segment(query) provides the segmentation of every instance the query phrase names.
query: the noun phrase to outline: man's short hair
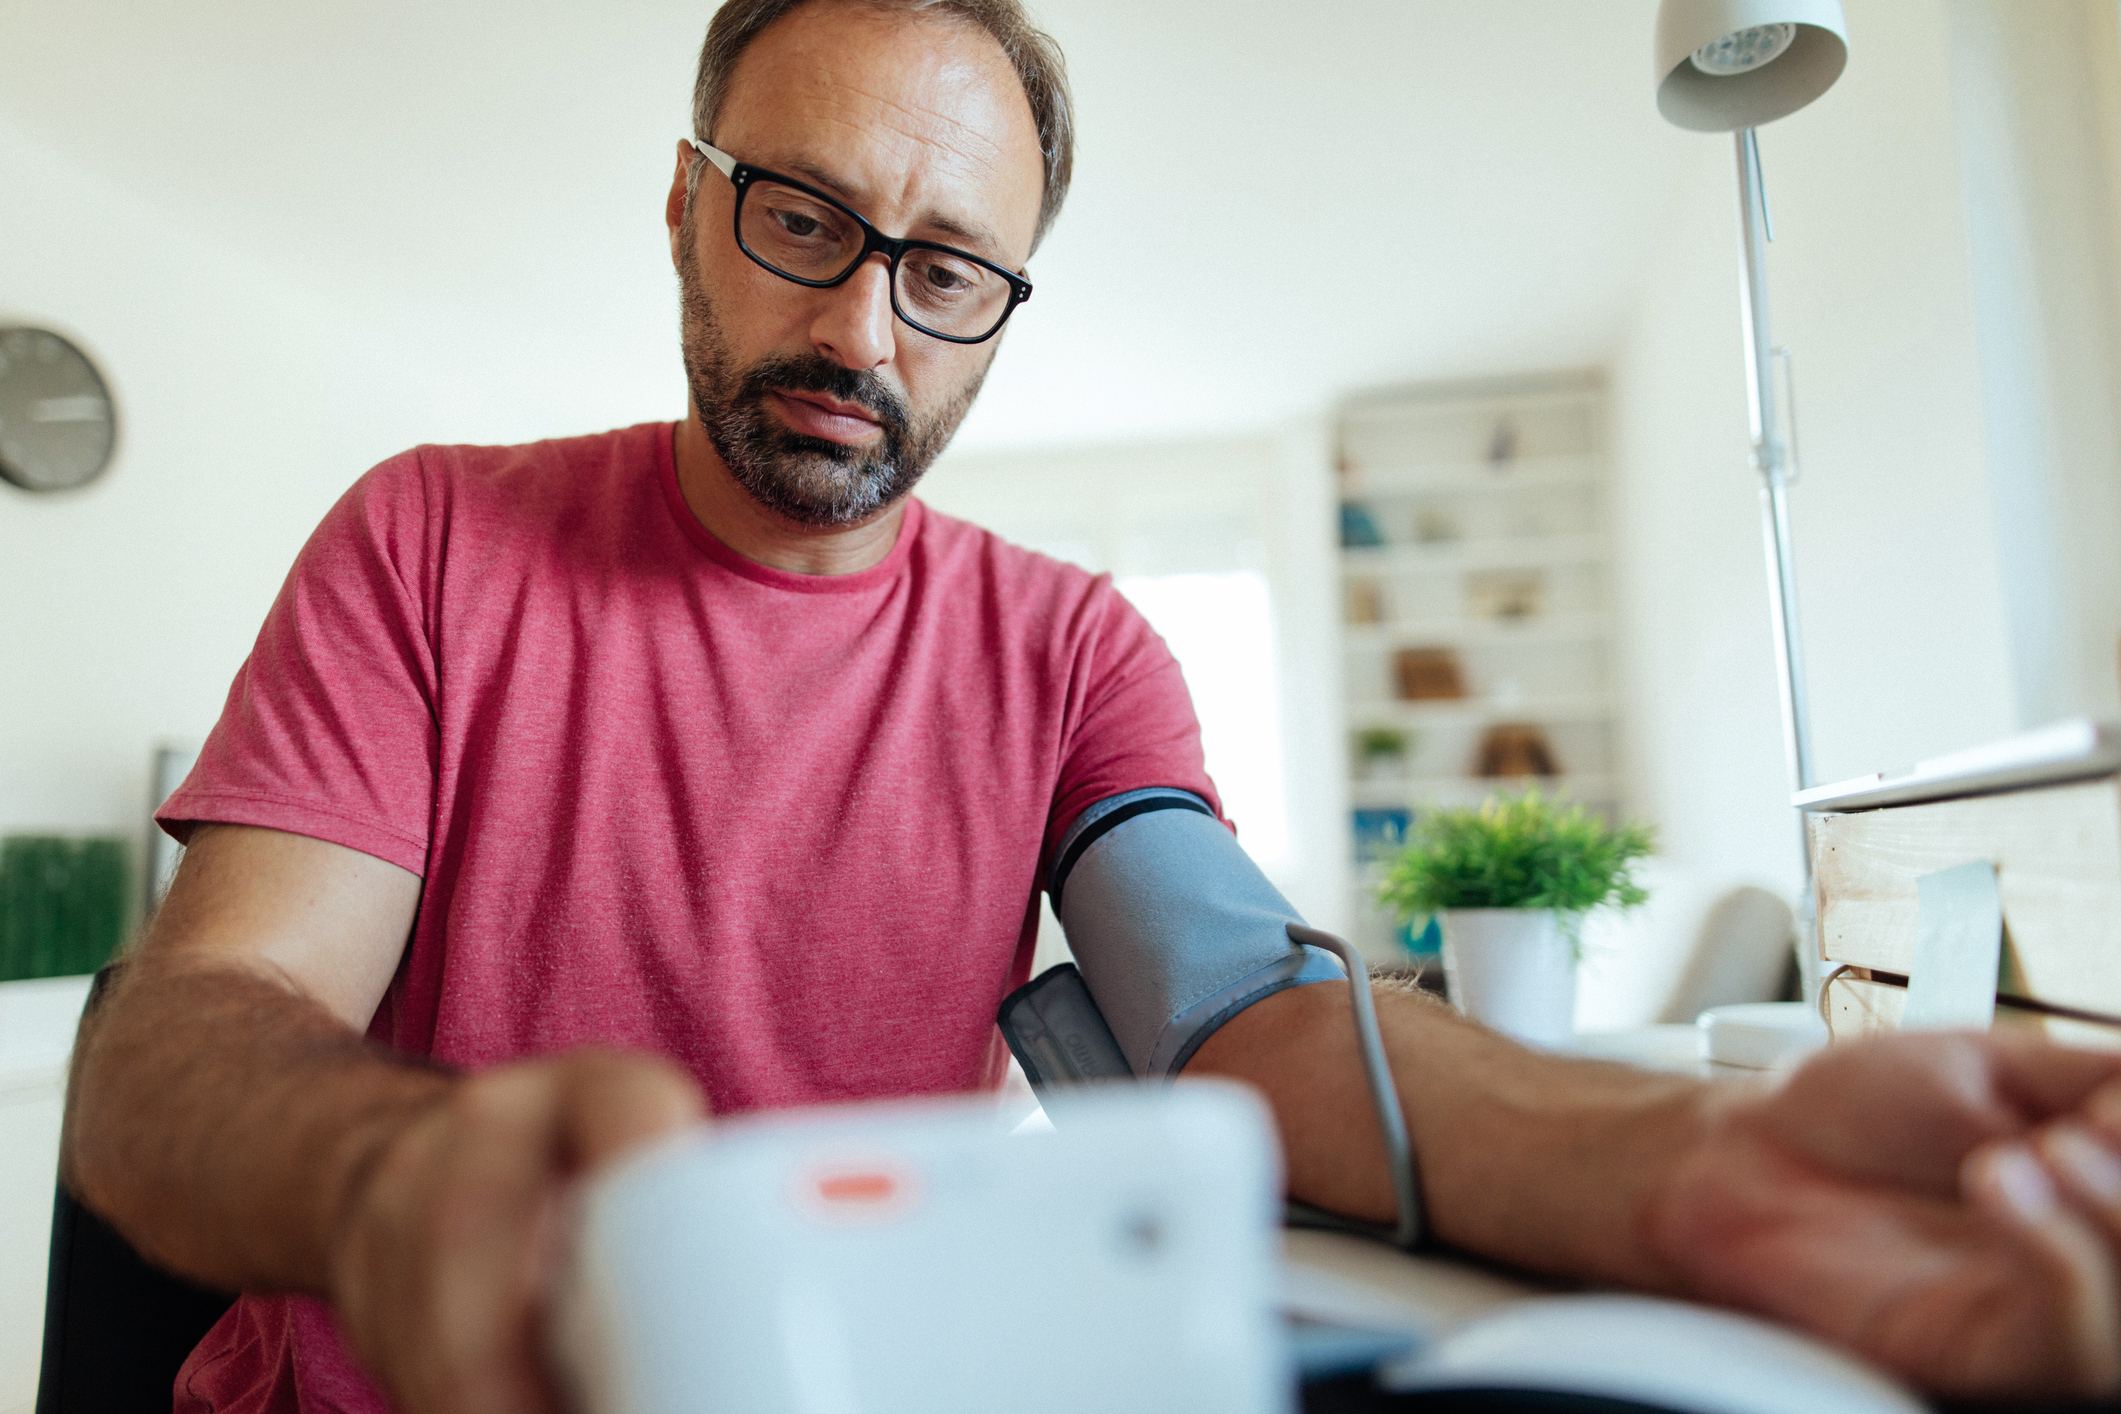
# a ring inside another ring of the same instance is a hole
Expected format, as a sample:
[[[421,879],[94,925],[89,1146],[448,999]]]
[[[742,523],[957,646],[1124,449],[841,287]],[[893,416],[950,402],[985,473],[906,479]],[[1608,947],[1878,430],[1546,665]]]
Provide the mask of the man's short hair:
[[[1062,53],[1052,38],[1037,28],[1018,0],[852,0],[882,9],[945,17],[973,24],[996,40],[1015,69],[1031,107],[1041,145],[1045,180],[1033,249],[1045,238],[1066,196],[1072,174],[1073,130],[1072,102]],[[727,0],[712,18],[701,52],[693,96],[694,137],[711,144],[713,126],[737,63],[753,41],[776,20],[811,0]]]

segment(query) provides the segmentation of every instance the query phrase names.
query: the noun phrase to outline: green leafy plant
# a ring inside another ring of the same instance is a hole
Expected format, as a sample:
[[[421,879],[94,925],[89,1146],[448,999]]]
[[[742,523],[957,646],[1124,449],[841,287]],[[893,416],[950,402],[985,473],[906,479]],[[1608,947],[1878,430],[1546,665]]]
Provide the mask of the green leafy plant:
[[[1634,881],[1632,865],[1652,852],[1651,829],[1638,823],[1612,825],[1576,805],[1548,800],[1535,789],[1518,796],[1493,796],[1479,807],[1423,812],[1410,829],[1406,846],[1387,860],[1378,898],[1408,919],[1444,910],[1483,908],[1553,909],[1574,920],[1596,907],[1630,908],[1645,901],[1648,893]]]
[[[1409,732],[1389,727],[1368,727],[1354,733],[1355,754],[1360,758],[1404,756],[1410,748],[1411,738]]]

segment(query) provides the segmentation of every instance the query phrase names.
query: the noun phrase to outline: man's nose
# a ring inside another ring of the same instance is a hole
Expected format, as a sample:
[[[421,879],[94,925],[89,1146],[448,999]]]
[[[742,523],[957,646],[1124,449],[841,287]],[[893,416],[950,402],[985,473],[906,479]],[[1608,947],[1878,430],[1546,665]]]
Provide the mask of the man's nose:
[[[895,330],[890,287],[891,269],[884,254],[877,251],[841,286],[822,292],[826,301],[810,329],[814,347],[842,366],[854,370],[867,370],[888,363],[895,353]]]

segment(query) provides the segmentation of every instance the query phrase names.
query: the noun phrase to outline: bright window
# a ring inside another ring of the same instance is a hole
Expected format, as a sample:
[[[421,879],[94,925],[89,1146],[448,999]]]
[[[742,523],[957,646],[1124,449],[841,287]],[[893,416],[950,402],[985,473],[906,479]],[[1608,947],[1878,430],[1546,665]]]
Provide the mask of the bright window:
[[[1200,723],[1207,766],[1246,850],[1264,868],[1284,862],[1289,850],[1271,600],[1267,577],[1255,570],[1124,576],[1115,583],[1164,639],[1182,667]]]

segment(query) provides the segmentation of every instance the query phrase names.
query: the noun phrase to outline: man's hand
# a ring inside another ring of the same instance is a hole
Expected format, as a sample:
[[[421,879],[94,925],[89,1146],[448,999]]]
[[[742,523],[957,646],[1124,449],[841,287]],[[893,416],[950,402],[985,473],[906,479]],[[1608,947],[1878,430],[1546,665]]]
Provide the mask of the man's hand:
[[[1926,1388],[1951,1395],[2110,1394],[2121,1388],[2121,1308],[2117,1308],[2117,1255],[2121,1255],[2121,1055],[2071,1050],[2004,1033],[1891,1037],[1833,1047],[1777,1086],[1730,1093],[1645,1211],[1647,1243],[1695,1295],[1758,1311],[1842,1343]]]
[[[561,1407],[547,1379],[540,1316],[554,1267],[562,1200],[568,1180],[639,1145],[697,1122],[702,1112],[696,1085],[673,1066],[645,1057],[579,1051],[554,1059],[500,1068],[460,1082],[390,1141],[354,1192],[330,1260],[330,1296],[358,1354],[407,1414],[556,1414]]]

